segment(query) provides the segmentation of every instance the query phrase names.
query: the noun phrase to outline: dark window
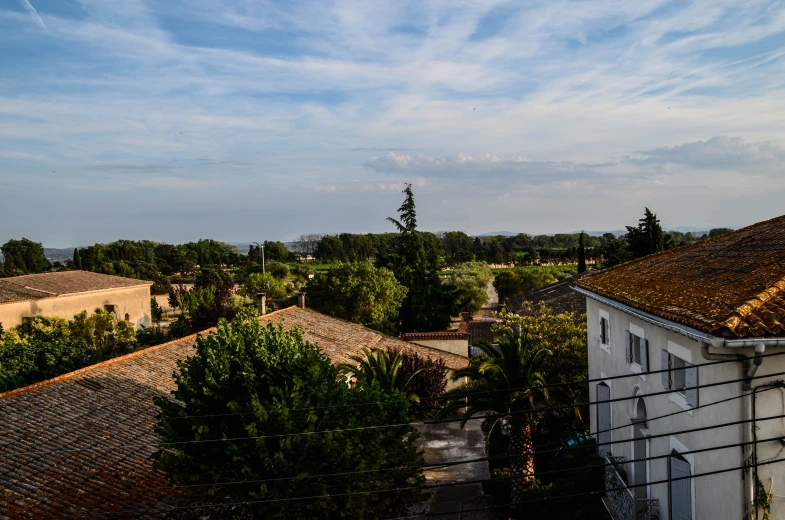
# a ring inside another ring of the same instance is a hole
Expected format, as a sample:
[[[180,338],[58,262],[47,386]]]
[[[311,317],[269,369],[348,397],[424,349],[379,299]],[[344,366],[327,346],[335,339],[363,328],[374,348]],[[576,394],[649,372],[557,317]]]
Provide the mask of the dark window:
[[[600,327],[601,345],[609,345],[609,326],[608,319],[601,317],[600,320]]]
[[[673,390],[685,397],[687,404],[693,407],[697,407],[699,402],[698,375],[698,367],[693,365],[674,355],[664,350],[661,353],[661,368],[668,371],[662,373],[662,383],[664,387],[669,390]]]
[[[130,322],[130,316],[127,312],[125,315],[125,320],[126,322]]]
[[[104,310],[107,312],[114,313],[116,314],[115,306],[113,305],[104,305]]]

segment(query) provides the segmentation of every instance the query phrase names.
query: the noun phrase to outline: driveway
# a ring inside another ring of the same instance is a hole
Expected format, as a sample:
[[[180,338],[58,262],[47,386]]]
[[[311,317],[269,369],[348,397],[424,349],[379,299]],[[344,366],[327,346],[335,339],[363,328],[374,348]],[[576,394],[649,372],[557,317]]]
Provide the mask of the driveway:
[[[435,464],[480,458],[485,456],[483,435],[480,429],[481,420],[470,420],[462,430],[458,422],[454,422],[426,425],[419,428],[422,434],[419,444],[424,451],[424,456],[427,464]],[[483,494],[481,483],[474,483],[436,489],[429,513],[455,513],[453,514],[441,514],[432,518],[448,520],[461,520],[491,518],[490,511],[460,514],[461,509],[472,509],[484,507],[484,499],[480,498]],[[439,468],[428,469],[424,472],[428,484],[435,484],[488,479],[489,475],[487,462],[483,461]]]

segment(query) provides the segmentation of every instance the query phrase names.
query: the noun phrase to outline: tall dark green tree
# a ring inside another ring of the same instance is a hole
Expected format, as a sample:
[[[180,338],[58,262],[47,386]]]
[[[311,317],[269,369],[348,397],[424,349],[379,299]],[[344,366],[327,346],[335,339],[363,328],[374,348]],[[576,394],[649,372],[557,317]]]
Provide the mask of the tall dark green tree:
[[[579,274],[586,271],[586,266],[585,243],[584,234],[582,231],[579,238],[578,253],[577,251],[578,257],[578,266],[577,270]]]
[[[80,270],[82,269],[82,265],[80,253],[78,248],[74,248],[73,258],[73,262],[76,269]]]
[[[656,214],[652,213],[646,206],[643,218],[640,219],[637,227],[626,226],[627,231],[626,238],[630,252],[635,259],[641,257],[651,254],[662,251],[666,249],[666,235],[661,226]]]
[[[398,315],[401,332],[438,330],[447,327],[453,314],[457,313],[453,288],[443,286],[439,274],[443,262],[438,239],[431,233],[424,233],[417,230],[416,209],[411,184],[407,184],[403,192],[406,198],[398,210],[399,220],[388,216],[388,220],[396,227],[398,233],[393,242],[393,251],[385,258],[377,261],[381,266],[390,269],[401,284],[409,290]]]

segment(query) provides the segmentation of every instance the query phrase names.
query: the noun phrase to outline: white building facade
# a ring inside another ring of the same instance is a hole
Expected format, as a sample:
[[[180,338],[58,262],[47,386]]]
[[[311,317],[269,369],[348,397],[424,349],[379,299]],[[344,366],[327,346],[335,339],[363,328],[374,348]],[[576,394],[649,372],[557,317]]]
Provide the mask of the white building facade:
[[[669,254],[652,256],[648,261],[636,261],[584,278],[575,289],[587,297],[588,344],[591,409],[591,430],[598,443],[598,450],[612,464],[606,473],[606,489],[610,489],[604,501],[612,517],[625,520],[658,518],[675,520],[720,519],[761,520],[764,516],[766,498],[770,503],[769,518],[785,518],[785,362],[785,341],[782,299],[785,292],[785,271],[770,263],[763,266],[781,278],[770,285],[776,289],[760,292],[759,278],[748,282],[753,295],[738,295],[739,301],[726,301],[720,289],[715,300],[699,288],[677,303],[680,280],[686,293],[690,291],[679,271],[698,249],[686,247]],[[722,249],[723,241],[706,241],[710,249]],[[673,304],[668,304],[668,291],[673,291]],[[714,319],[707,309],[718,309]],[[712,268],[720,279],[725,275]],[[719,320],[732,308],[725,321]],[[778,228],[785,231],[785,219]],[[731,251],[735,245],[727,238]]]

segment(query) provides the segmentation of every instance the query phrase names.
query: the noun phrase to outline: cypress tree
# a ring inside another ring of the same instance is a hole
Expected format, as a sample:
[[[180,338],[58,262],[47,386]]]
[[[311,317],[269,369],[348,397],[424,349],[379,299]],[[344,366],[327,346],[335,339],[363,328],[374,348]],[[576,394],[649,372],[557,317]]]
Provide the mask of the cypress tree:
[[[584,234],[582,230],[579,238],[578,253],[578,273],[586,272],[585,242]]]
[[[78,247],[74,249],[73,258],[73,262],[76,269],[81,270],[82,270],[82,264],[80,255]]]

